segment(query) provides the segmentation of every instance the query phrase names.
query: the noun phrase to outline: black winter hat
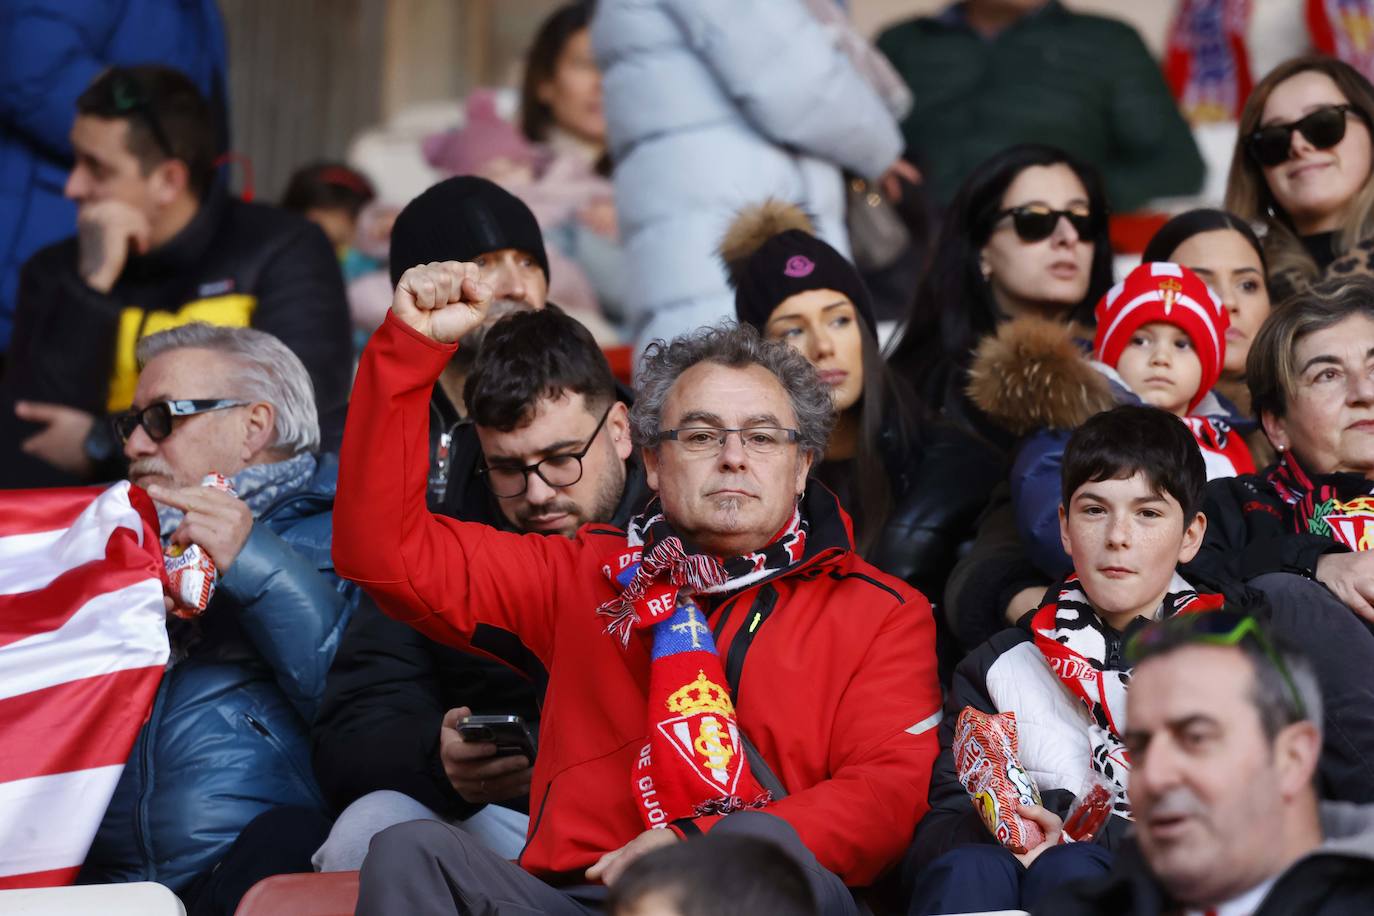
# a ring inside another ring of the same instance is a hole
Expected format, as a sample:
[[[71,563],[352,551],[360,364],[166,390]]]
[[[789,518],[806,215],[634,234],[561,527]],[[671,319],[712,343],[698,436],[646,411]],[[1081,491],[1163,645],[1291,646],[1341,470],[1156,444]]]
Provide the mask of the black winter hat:
[[[775,200],[741,210],[718,249],[736,294],[735,305],[737,319],[762,331],[774,309],[789,297],[812,290],[829,289],[843,294],[852,302],[858,315],[872,333],[877,330],[869,293],[855,267],[829,244],[814,235],[811,222],[798,207]]]
[[[549,266],[541,231],[533,214],[523,202],[491,181],[476,176],[459,176],[446,179],[432,186],[406,205],[396,218],[390,241],[390,275],[394,286],[406,269],[434,261],[470,261],[481,254],[508,248],[525,252],[536,258],[548,279]]]

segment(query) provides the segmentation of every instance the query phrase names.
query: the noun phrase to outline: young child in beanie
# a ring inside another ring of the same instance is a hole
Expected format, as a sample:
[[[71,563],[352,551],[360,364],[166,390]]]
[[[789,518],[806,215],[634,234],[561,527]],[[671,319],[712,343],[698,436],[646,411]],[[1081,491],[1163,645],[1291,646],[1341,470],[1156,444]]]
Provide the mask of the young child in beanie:
[[[1141,401],[1179,416],[1192,430],[1205,459],[1209,480],[1254,472],[1254,463],[1242,437],[1234,434],[1212,405],[1202,406],[1222,372],[1229,315],[1215,294],[1191,270],[1170,262],[1153,262],[1140,265],[1104,296],[1096,308],[1097,330],[1093,346],[1095,358],[1113,369]]]
[[[1010,478],[1018,532],[1032,562],[1051,579],[1064,575],[1070,566],[1060,542],[1057,517],[1059,476],[1064,446],[1070,433],[1093,415],[1119,404],[1144,403],[1176,415],[1190,429],[1202,453],[1209,480],[1253,472],[1253,461],[1242,434],[1254,425],[1211,390],[1221,374],[1229,318],[1224,307],[1201,279],[1186,268],[1169,262],[1151,262],[1138,266],[1100,300],[1095,313],[1097,327],[1089,351],[1086,331],[1034,316],[1011,320],[980,345],[971,370],[970,396],[995,420],[1024,436]]]

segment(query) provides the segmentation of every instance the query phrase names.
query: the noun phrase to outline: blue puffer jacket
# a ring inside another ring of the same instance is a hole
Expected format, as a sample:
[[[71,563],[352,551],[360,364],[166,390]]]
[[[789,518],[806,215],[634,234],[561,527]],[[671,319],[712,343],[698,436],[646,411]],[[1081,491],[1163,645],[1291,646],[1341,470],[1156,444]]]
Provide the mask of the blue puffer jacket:
[[[820,236],[848,256],[841,167],[866,177],[877,177],[900,156],[902,140],[895,120],[828,33],[798,0],[599,0],[591,35],[602,72],[618,217],[631,279],[627,307],[631,323],[640,327],[639,340],[666,337],[734,315],[733,297],[714,251],[738,209],[771,196],[798,204],[813,216]]]
[[[223,26],[216,0],[5,0],[0,5],[0,354],[8,348],[20,265],[35,251],[75,232],[76,209],[62,194],[73,157],[68,135],[76,113],[75,100],[97,74],[108,66],[159,63],[181,70],[225,111],[227,53]]]
[[[309,486],[281,498],[260,514],[243,548],[223,579],[207,613],[198,639],[182,643],[186,656],[166,672],[148,722],[140,733],[80,876],[80,883],[156,881],[178,891],[216,864],[243,828],[260,812],[285,803],[325,809],[311,770],[308,729],[323,691],[326,675],[357,597],[356,586],[335,577],[330,553],[333,500],[337,476],[337,459],[326,455]]]

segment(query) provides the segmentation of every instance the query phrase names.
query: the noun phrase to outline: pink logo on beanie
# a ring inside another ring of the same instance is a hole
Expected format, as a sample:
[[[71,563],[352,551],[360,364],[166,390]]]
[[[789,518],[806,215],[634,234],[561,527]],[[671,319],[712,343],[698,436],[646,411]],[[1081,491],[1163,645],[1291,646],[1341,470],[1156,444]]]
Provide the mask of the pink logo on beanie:
[[[802,255],[795,255],[787,261],[783,271],[784,275],[793,278],[803,278],[810,275],[815,270],[815,263],[807,257]]]

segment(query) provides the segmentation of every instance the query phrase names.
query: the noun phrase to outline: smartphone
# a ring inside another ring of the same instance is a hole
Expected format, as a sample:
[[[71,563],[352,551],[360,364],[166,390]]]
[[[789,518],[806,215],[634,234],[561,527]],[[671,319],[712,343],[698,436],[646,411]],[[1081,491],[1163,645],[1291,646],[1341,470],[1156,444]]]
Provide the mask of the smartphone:
[[[524,755],[532,764],[535,757],[535,744],[528,726],[520,716],[485,715],[466,717],[460,720],[456,727],[464,741],[476,743],[492,743],[496,745],[498,756]]]

